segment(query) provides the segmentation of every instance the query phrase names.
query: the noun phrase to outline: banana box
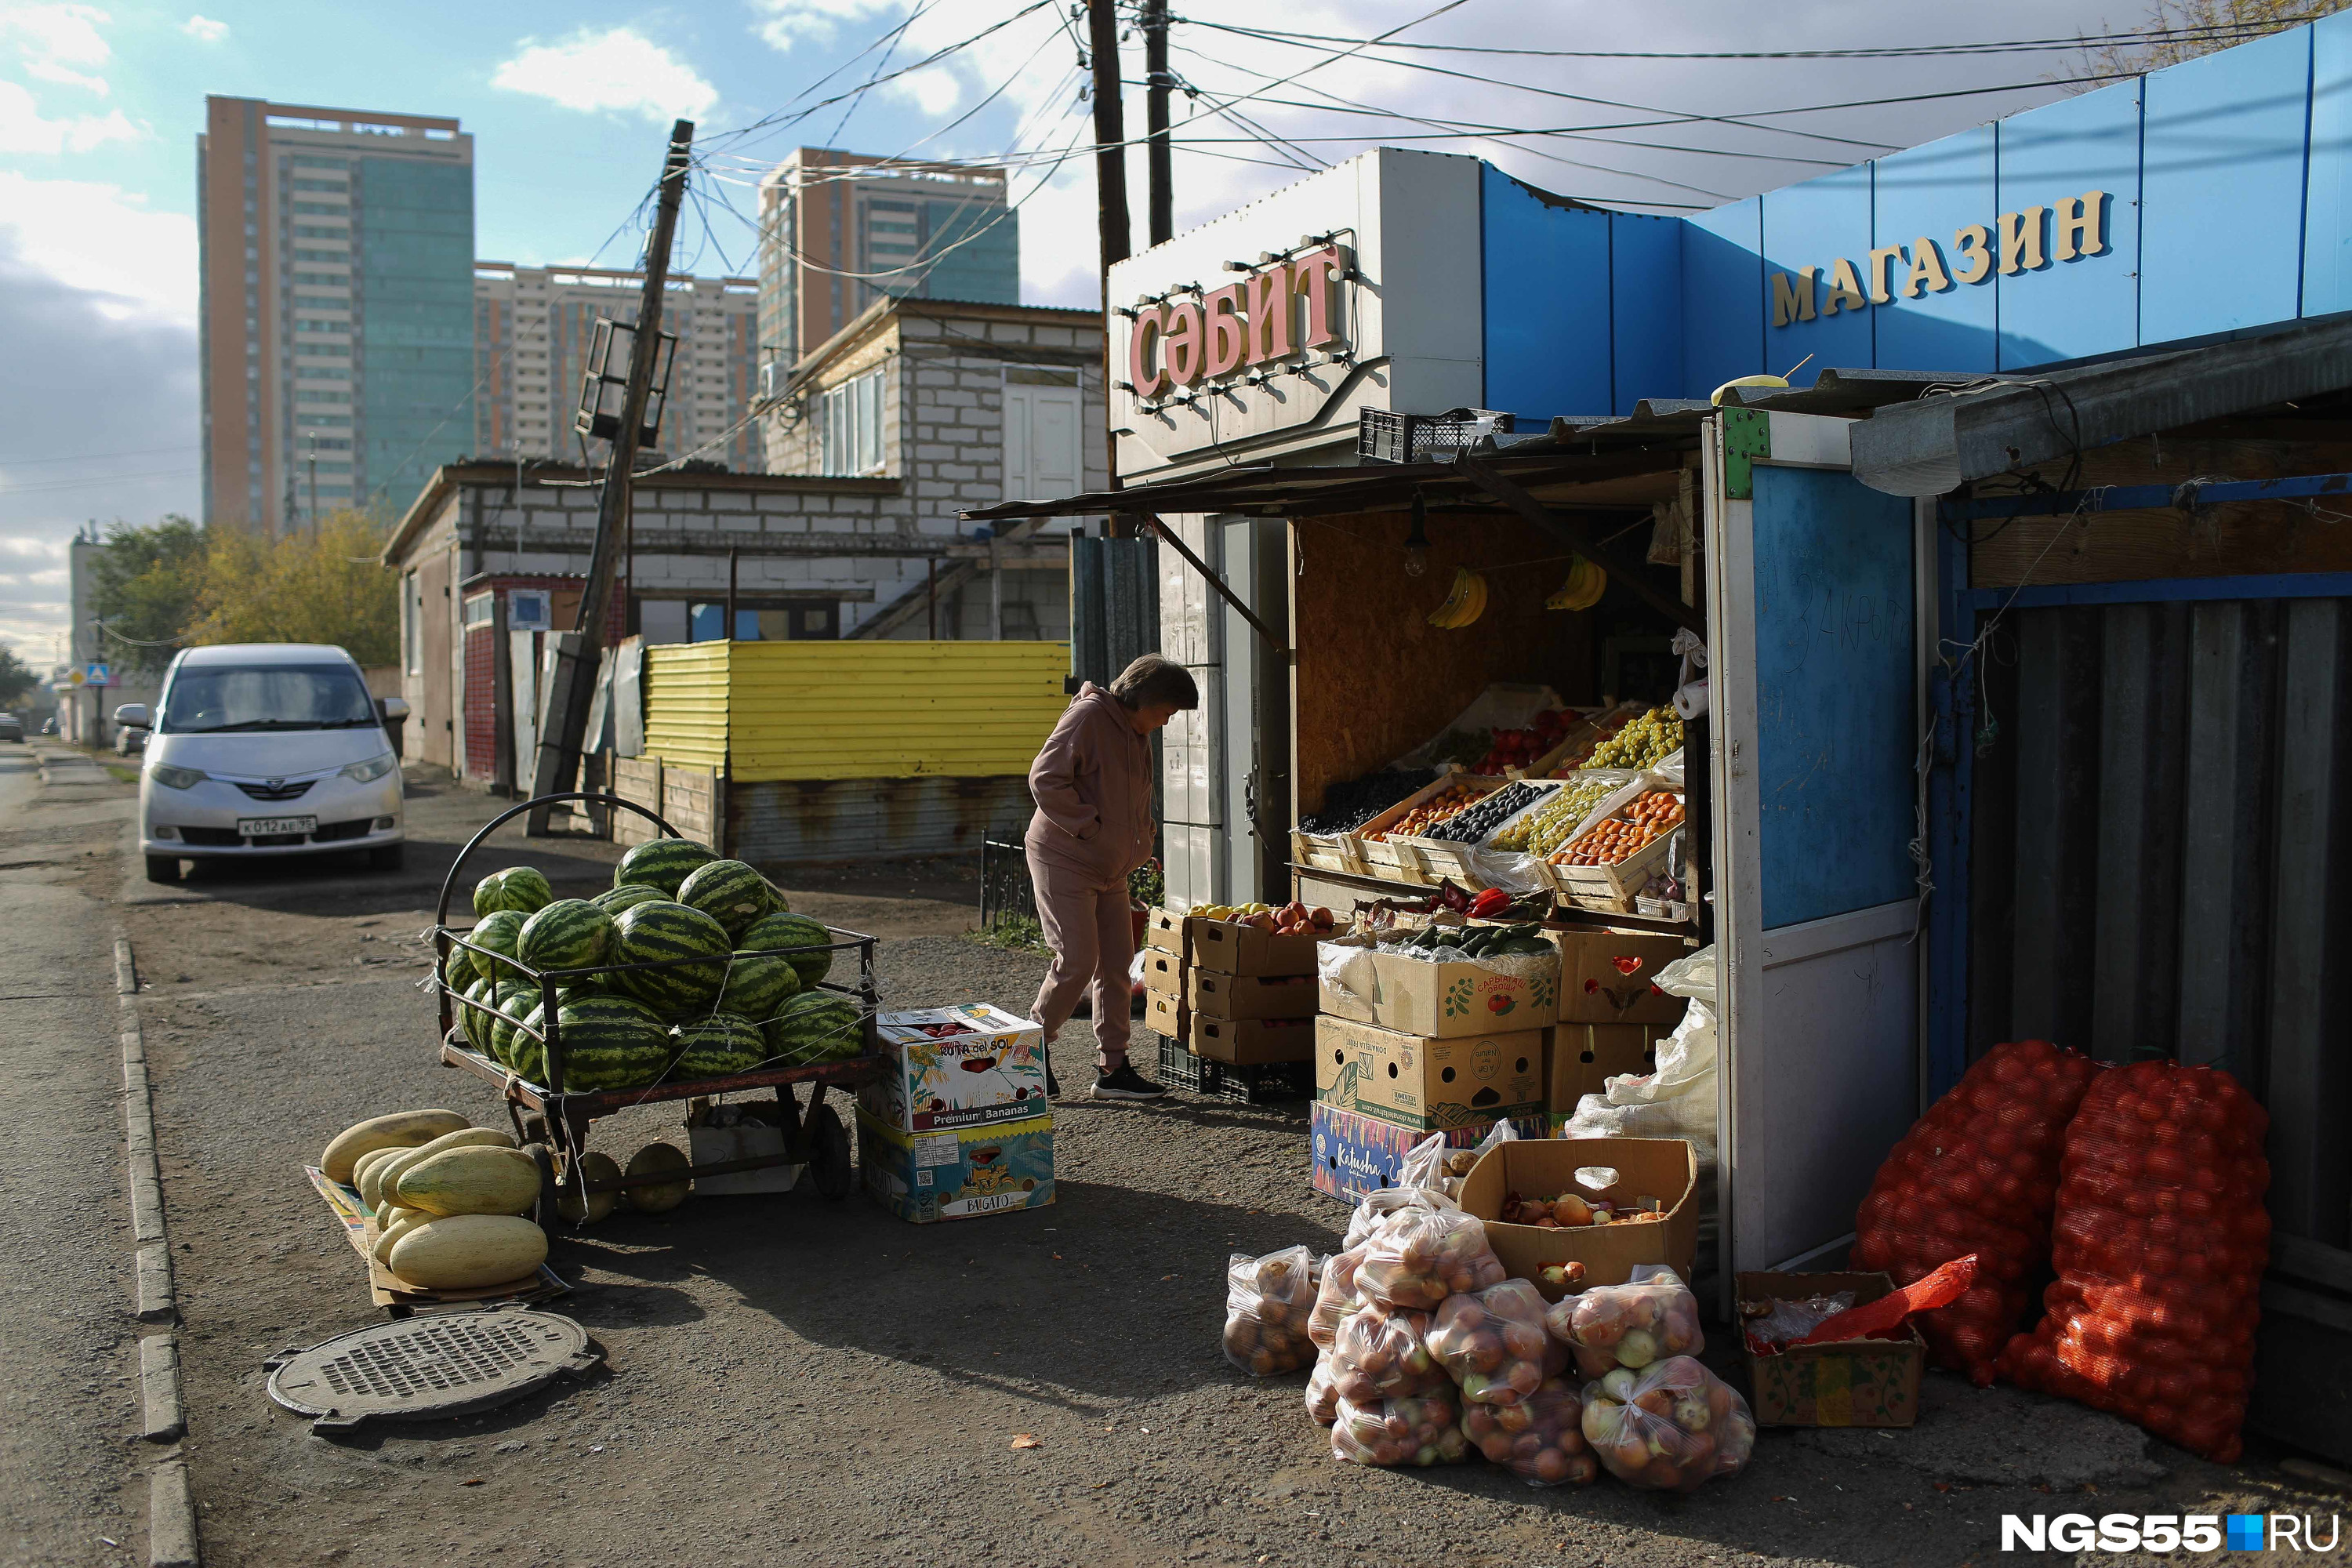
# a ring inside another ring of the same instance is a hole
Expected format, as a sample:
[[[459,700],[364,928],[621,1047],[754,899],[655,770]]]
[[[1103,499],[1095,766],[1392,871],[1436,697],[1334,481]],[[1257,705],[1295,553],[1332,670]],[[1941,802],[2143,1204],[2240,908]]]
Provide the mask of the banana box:
[[[876,1020],[886,1062],[879,1076],[860,1088],[858,1103],[880,1121],[903,1135],[1031,1119],[1047,1111],[1046,1064],[1040,1025],[990,1005],[977,1003],[949,1007],[883,1014]]]
[[[908,1222],[921,1224],[1045,1206],[1055,1201],[1052,1119],[1048,1114],[1025,1121],[910,1135],[882,1123],[861,1104],[857,1113],[860,1173],[866,1191],[880,1205]]]

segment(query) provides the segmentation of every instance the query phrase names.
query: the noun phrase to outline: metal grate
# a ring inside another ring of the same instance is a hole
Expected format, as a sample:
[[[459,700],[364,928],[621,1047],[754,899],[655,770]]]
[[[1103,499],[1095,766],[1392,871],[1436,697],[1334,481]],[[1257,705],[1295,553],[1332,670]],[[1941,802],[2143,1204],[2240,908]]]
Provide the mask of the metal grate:
[[[1025,847],[1020,843],[991,837],[983,840],[982,850],[981,929],[992,930],[1007,915],[1035,921],[1037,915],[1034,894],[1025,858]]]
[[[270,1360],[269,1395],[284,1407],[313,1418],[314,1431],[342,1430],[369,1419],[415,1420],[447,1415],[502,1405],[566,1372],[583,1373],[600,1359],[579,1323],[553,1313],[509,1310],[457,1312],[373,1325]]]
[[[306,780],[294,783],[278,784],[241,783],[236,786],[250,797],[261,801],[280,802],[297,799],[306,794],[315,781]]]

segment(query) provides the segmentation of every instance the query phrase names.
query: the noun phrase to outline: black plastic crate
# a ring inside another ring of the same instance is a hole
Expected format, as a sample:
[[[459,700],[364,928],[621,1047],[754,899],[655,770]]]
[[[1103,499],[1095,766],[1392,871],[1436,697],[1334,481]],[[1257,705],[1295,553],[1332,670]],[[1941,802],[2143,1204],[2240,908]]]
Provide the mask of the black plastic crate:
[[[1457,409],[1437,416],[1367,409],[1360,410],[1359,459],[1405,464],[1465,449],[1487,436],[1513,433],[1513,415],[1498,411]]]
[[[1301,1062],[1235,1066],[1201,1058],[1172,1038],[1157,1033],[1160,1079],[1165,1086],[1252,1105],[1308,1099],[1313,1096],[1312,1062]]]

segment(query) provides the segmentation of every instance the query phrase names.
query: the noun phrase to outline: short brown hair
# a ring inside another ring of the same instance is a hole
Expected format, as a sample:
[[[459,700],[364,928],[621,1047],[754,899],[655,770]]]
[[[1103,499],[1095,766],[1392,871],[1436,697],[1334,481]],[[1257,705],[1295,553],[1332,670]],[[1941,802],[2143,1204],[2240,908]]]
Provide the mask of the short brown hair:
[[[1132,661],[1111,684],[1110,692],[1124,706],[1133,710],[1148,704],[1164,703],[1183,710],[1196,708],[1200,700],[1195,680],[1184,667],[1158,655],[1144,655]]]

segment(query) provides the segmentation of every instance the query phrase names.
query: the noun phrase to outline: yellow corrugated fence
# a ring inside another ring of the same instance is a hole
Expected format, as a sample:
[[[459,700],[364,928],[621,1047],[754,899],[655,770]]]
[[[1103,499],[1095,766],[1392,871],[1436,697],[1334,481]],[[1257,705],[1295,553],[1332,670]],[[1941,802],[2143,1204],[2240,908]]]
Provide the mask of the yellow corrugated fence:
[[[647,650],[645,684],[646,751],[670,763],[724,768],[735,782],[1023,774],[1066,705],[1067,644],[1056,642],[782,641],[659,646]]]

